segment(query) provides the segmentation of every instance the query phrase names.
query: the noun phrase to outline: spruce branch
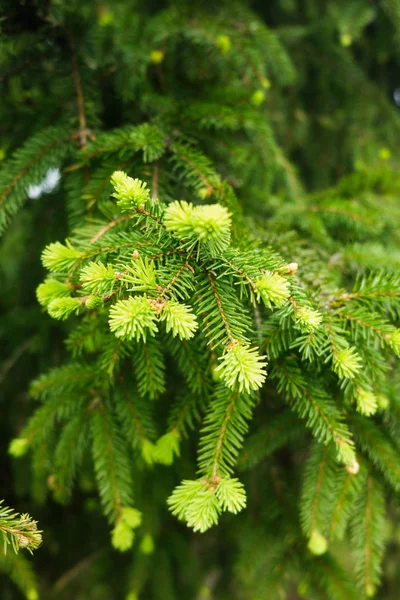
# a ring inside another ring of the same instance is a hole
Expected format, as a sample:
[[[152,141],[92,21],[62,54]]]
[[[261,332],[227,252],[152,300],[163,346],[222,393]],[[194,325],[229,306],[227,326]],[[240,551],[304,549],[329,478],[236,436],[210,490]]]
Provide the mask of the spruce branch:
[[[0,170],[0,187],[2,191],[0,195],[0,234],[4,231],[11,219],[19,210],[27,198],[27,185],[32,184],[37,184],[46,174],[49,168],[59,166],[65,159],[69,151],[70,141],[76,137],[63,127],[51,127],[29,139]]]
[[[20,514],[5,506],[3,500],[0,501],[0,531],[3,537],[4,551],[6,553],[9,544],[16,554],[21,549],[25,548],[31,553],[41,545],[42,539],[41,531],[37,529],[37,522],[33,520],[28,514]]]
[[[371,597],[375,594],[376,588],[380,580],[381,568],[381,562],[383,557],[384,543],[384,531],[385,511],[383,491],[382,487],[378,481],[373,477],[369,476],[362,495],[359,499],[352,523],[351,540],[355,555],[356,561],[356,571],[359,585],[367,597]]]
[[[25,2],[21,15],[3,21],[2,83],[7,95],[1,109],[0,228],[1,232],[29,197],[24,211],[3,242],[1,284],[7,370],[26,336],[22,330],[34,326],[33,360],[4,381],[7,398],[14,398],[10,423],[25,419],[19,390],[35,364],[54,366],[31,384],[31,395],[37,404],[8,449],[12,456],[32,455],[31,491],[38,502],[50,491],[58,502],[68,502],[75,487],[83,494],[97,490],[116,550],[126,551],[139,542],[113,581],[113,592],[133,600],[153,595],[162,598],[224,596],[225,564],[233,568],[228,595],[233,599],[301,596],[310,600],[352,600],[377,593],[386,535],[394,556],[397,541],[384,513],[393,523],[395,498],[399,488],[400,382],[395,360],[400,354],[400,294],[398,235],[400,182],[395,166],[399,115],[384,94],[385,69],[367,68],[369,40],[379,39],[378,63],[392,64],[393,56],[384,43],[400,34],[399,15],[400,0],[383,0],[381,12],[367,0],[328,2],[322,19],[317,0],[307,2],[307,24],[299,2],[254,3],[252,11],[243,0],[219,3],[211,12],[208,3],[138,3],[134,12],[124,3],[49,3]],[[60,580],[64,589],[78,575],[81,596],[92,595],[94,585],[109,589],[108,569],[94,569],[92,559],[81,561]],[[0,564],[29,600],[38,599],[36,580],[22,554],[7,553]],[[38,302],[56,323],[30,302],[36,252],[55,232],[64,231],[67,214],[69,240],[51,243],[43,250],[43,264],[48,272],[37,291]],[[193,535],[166,517],[164,503],[169,494],[168,506],[193,532],[204,532],[220,522],[220,530],[196,537],[196,556],[206,548],[209,558],[199,566],[186,550]],[[56,345],[49,351],[46,335],[66,329],[68,358]],[[56,188],[46,184],[49,168],[61,173]],[[208,568],[229,545],[222,568]],[[385,594],[396,578],[385,568]],[[33,198],[42,190],[51,194],[40,203]],[[27,73],[32,62],[36,74],[32,83]],[[329,115],[320,110],[329,96]],[[93,539],[101,544],[101,526]],[[265,25],[273,14],[274,30]],[[339,553],[345,547],[345,566]]]

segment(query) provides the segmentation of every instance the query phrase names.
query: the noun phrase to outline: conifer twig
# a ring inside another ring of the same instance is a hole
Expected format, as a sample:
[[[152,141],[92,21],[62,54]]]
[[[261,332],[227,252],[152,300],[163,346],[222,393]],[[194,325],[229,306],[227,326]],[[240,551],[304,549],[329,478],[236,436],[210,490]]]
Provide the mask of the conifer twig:
[[[152,181],[152,186],[151,197],[154,202],[158,197],[159,177],[159,164],[157,160],[154,164],[153,168]]]
[[[129,213],[131,214],[126,214],[119,217],[118,218],[111,221],[104,226],[91,238],[89,243],[92,244],[98,241],[99,238],[101,237],[111,229],[120,223],[129,219],[133,216],[134,213]]]
[[[87,127],[83,93],[81,77],[79,72],[76,48],[75,40],[72,34],[69,37],[72,54],[73,77],[77,100],[79,121],[79,138],[82,149],[86,148],[87,142]]]
[[[227,336],[231,344],[237,341],[235,340],[223,309],[220,297],[214,281],[210,271],[207,271],[207,276],[210,283],[215,300],[222,320],[226,331]]]
[[[77,135],[73,134],[66,137],[57,140],[51,143],[47,146],[39,151],[27,164],[23,166],[20,170],[15,176],[11,183],[6,187],[0,196],[0,207],[12,191],[19,182],[30,168],[34,165],[46,154],[64,142],[70,139],[74,139]]]

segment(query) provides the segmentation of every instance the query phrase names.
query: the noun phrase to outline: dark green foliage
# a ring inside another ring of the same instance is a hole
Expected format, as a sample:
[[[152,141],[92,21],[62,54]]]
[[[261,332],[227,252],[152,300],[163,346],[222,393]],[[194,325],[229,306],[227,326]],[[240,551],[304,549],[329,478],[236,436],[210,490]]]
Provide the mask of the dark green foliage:
[[[34,569],[21,555],[0,557],[4,598],[35,598],[88,600],[269,599],[362,600],[375,594],[388,600],[398,598],[400,452],[399,431],[400,282],[398,144],[400,129],[397,81],[400,5],[399,1],[333,0],[222,1],[46,2],[5,2],[1,31],[0,182],[1,284],[0,367],[3,454],[25,459],[1,461],[5,479],[0,495],[15,507],[27,505],[44,529],[44,545],[35,555]]]

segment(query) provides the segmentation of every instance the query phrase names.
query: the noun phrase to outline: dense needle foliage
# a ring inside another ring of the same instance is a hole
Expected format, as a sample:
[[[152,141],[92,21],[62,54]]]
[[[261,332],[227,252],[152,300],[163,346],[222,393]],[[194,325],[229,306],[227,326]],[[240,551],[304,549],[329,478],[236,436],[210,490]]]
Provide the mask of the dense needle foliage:
[[[400,34],[399,0],[275,0],[270,2],[142,1],[6,1],[0,26],[1,130],[0,165],[1,303],[2,499],[22,512],[29,510],[43,529],[43,543],[32,558],[10,551],[0,557],[2,598],[101,600],[276,600],[359,600],[374,596],[387,600],[398,598],[400,455],[400,246],[400,187],[398,169],[400,82],[396,80]],[[31,518],[0,507],[0,530],[13,549],[37,549],[42,537]]]

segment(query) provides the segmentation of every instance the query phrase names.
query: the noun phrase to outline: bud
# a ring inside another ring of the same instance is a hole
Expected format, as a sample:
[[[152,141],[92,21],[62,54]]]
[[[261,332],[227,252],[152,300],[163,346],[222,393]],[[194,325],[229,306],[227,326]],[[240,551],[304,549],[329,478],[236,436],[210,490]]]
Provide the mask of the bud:
[[[226,386],[232,389],[238,385],[240,392],[254,390],[256,390],[262,386],[266,378],[266,356],[259,356],[258,349],[237,342],[230,345],[224,355],[220,358],[221,364],[217,367],[216,372],[221,371],[222,378]]]
[[[265,100],[265,96],[266,98],[265,92],[262,90],[256,90],[251,97],[251,103],[255,106],[257,107],[261,105]]]
[[[354,461],[351,465],[347,465],[346,468],[347,472],[351,475],[357,475],[360,469],[360,465],[357,460],[354,460]]]
[[[293,262],[286,265],[286,267],[288,274],[293,275],[297,272],[298,268],[298,263]]]
[[[146,534],[143,538],[140,547],[140,551],[145,555],[149,555],[153,553],[154,551],[154,542],[152,537],[150,534]]]
[[[146,439],[145,439],[142,444],[142,449],[141,453],[143,459],[149,466],[153,464],[154,460],[154,448],[155,448],[154,444],[150,441]]]
[[[121,513],[121,519],[128,525],[132,528],[137,528],[141,524],[142,520],[142,513],[136,509],[131,507],[123,507]]]
[[[384,147],[379,150],[378,156],[381,161],[386,161],[390,159],[391,157],[391,153],[390,149]]]
[[[135,535],[133,530],[139,526],[142,520],[142,514],[137,510],[131,507],[123,507],[117,522],[112,532],[112,544],[114,548],[122,552],[126,551],[132,547]]]
[[[28,448],[29,442],[27,438],[16,438],[11,441],[11,442],[8,449],[8,453],[12,456],[16,457],[20,457],[24,455],[26,452]]]
[[[123,211],[131,211],[143,205],[150,197],[150,193],[145,182],[138,179],[134,179],[122,171],[115,171],[111,178],[111,182],[115,190],[113,194],[117,201],[117,203]]]
[[[195,316],[190,307],[171,299],[163,308],[161,316],[161,320],[166,322],[166,329],[167,333],[171,331],[173,338],[177,336],[182,340],[187,339],[191,339],[194,335],[198,327],[196,316]]]
[[[344,378],[353,379],[360,370],[362,365],[360,357],[356,351],[353,347],[350,346],[338,352],[334,355],[333,360],[333,368],[340,378]]]
[[[218,365],[214,363],[211,366],[211,372],[212,378],[214,382],[218,382],[222,380],[222,375],[220,370],[216,370],[218,369]]]
[[[317,311],[307,307],[303,307],[296,310],[295,314],[295,318],[301,330],[307,332],[311,332],[318,328],[321,323],[322,319],[322,315]]]
[[[349,47],[352,43],[352,36],[348,33],[342,33],[340,37],[340,42],[343,47]]]
[[[306,599],[308,597],[309,593],[309,588],[308,584],[304,581],[302,581],[298,584],[297,591],[298,593],[301,597]]]
[[[390,403],[389,399],[385,396],[380,394],[378,395],[377,396],[377,402],[379,409],[383,411],[388,409],[387,408],[389,407]]]
[[[232,44],[231,41],[230,37],[226,35],[219,35],[216,40],[216,45],[219,50],[220,50],[221,54],[225,55],[228,54],[231,49]]]
[[[93,295],[89,295],[85,302],[85,304],[86,308],[90,310],[101,308],[104,304],[104,302],[102,298],[98,296]]]
[[[366,593],[367,597],[373,597],[375,594],[375,587],[373,584],[369,583],[368,583],[366,587]]]
[[[386,338],[387,339],[389,344],[394,352],[399,358],[400,356],[400,329],[395,329],[392,333],[387,335]]]
[[[59,298],[51,301],[48,306],[48,312],[51,317],[55,319],[61,320],[65,320],[73,313],[77,314],[81,306],[81,298]]]
[[[376,413],[378,406],[377,397],[370,391],[362,388],[358,388],[356,393],[356,397],[357,409],[360,413],[366,416],[370,416]]]
[[[216,488],[216,495],[220,503],[222,510],[228,511],[236,514],[245,508],[246,504],[246,493],[243,484],[236,478],[225,477],[220,480]]]
[[[271,83],[269,79],[264,77],[262,77],[260,81],[261,84],[264,89],[266,90],[270,89],[271,85]]]
[[[113,266],[110,264],[105,265],[100,261],[96,262],[92,261],[82,269],[80,275],[80,281],[85,292],[92,295],[105,295],[110,294],[113,290],[116,279],[116,275]]]
[[[112,544],[115,549],[124,552],[132,547],[135,535],[131,527],[122,520],[120,519],[112,530],[111,537]]]
[[[42,254],[42,262],[44,267],[51,271],[58,272],[66,272],[73,268],[77,261],[81,258],[82,254],[77,250],[74,249],[70,243],[67,240],[65,246],[59,242],[49,244],[44,250]]]
[[[101,27],[105,27],[111,24],[114,20],[114,15],[107,6],[100,6],[98,9],[98,22]]]
[[[154,336],[158,329],[156,322],[157,318],[155,311],[145,296],[130,296],[128,299],[119,301],[111,307],[109,315],[109,323],[111,331],[118,337],[126,339],[131,339],[135,338],[138,342],[141,338],[145,341],[148,334]]]
[[[132,257],[131,258],[133,262],[139,259],[140,255],[140,254],[138,250],[134,250],[132,254]]]
[[[159,438],[155,444],[153,457],[155,462],[165,465],[170,465],[173,463],[175,456],[180,456],[180,437],[176,430],[173,430],[168,432]]]
[[[36,531],[34,531],[31,535],[30,543],[32,547],[36,548],[40,546],[42,542],[42,536],[40,532]]]
[[[202,199],[205,199],[212,195],[213,191],[213,187],[212,186],[208,186],[200,189],[197,193],[198,197]]]
[[[265,304],[269,309],[273,306],[280,307],[285,304],[290,295],[289,284],[287,280],[279,274],[266,271],[264,275],[254,284],[258,302],[261,298]]]
[[[17,539],[19,548],[24,548],[28,547],[30,542],[29,538],[28,538],[22,534],[17,534]]]
[[[153,50],[150,54],[149,59],[150,57],[150,62],[157,65],[162,63],[164,59],[164,52],[159,50]]]
[[[326,538],[316,530],[314,530],[311,536],[308,544],[308,548],[312,554],[319,556],[323,554],[327,551],[328,547],[328,543]]]
[[[180,239],[193,242],[193,246],[198,242],[204,244],[211,254],[215,255],[228,247],[230,242],[231,230],[231,216],[228,210],[219,204],[202,205],[194,207],[191,203],[175,201],[168,205],[164,217],[164,224],[167,230]]]
[[[47,308],[51,301],[61,297],[66,297],[70,296],[71,292],[71,288],[67,283],[60,282],[55,279],[48,278],[46,281],[39,285],[36,291],[36,295],[38,300],[41,305]]]

